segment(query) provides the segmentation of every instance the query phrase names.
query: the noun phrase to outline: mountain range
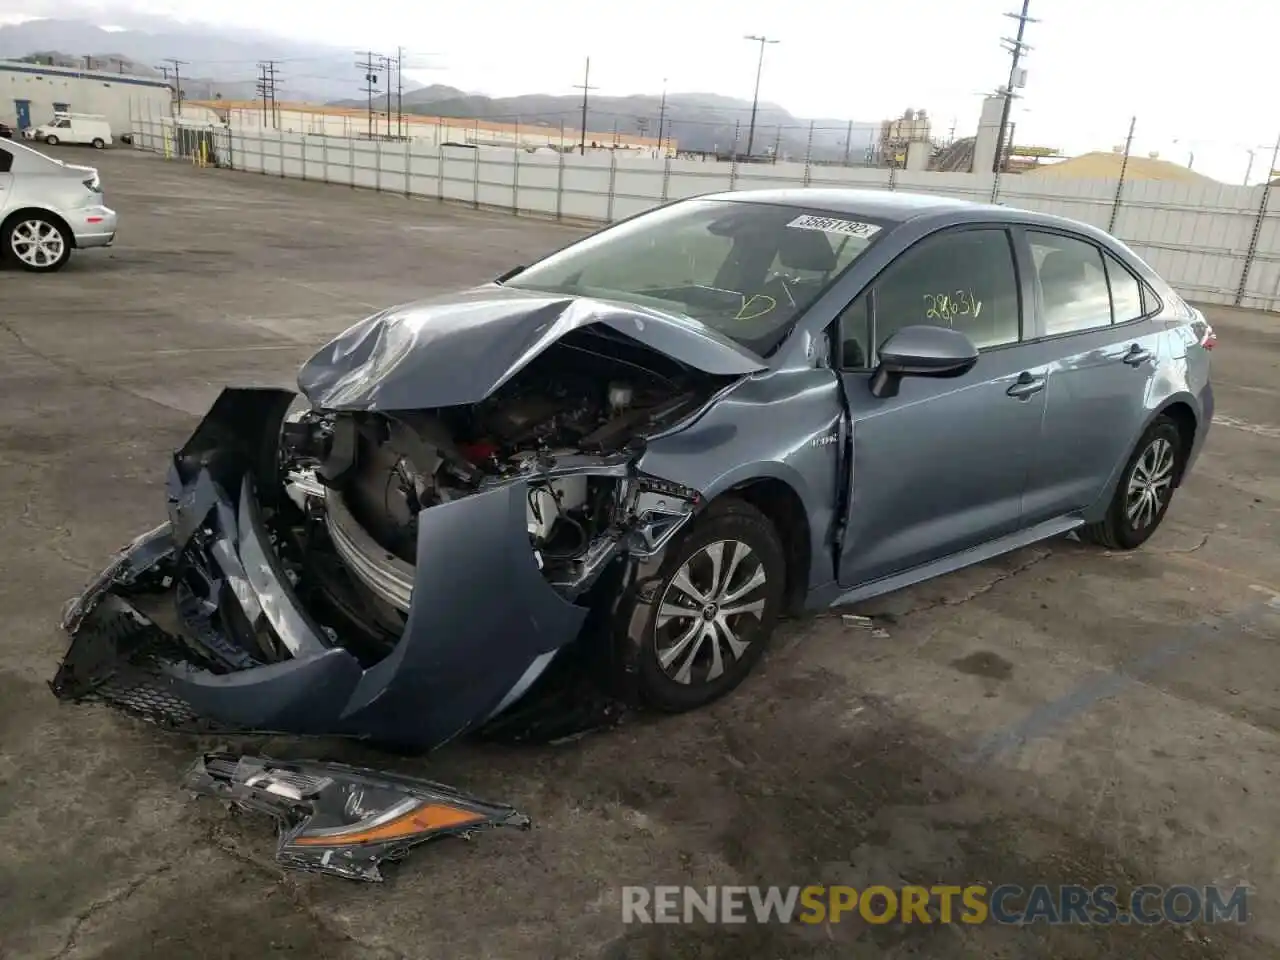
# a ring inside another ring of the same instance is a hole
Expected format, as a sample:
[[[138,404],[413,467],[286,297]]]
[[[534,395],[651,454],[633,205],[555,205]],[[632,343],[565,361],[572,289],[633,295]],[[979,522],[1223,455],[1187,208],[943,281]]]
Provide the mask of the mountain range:
[[[244,30],[198,26],[152,16],[120,14],[110,30],[83,19],[39,19],[0,27],[0,58],[20,59],[145,76],[172,75],[171,57],[186,62],[179,66],[184,98],[250,100],[257,98],[258,63],[272,59],[278,63],[277,100],[364,107],[367,101],[352,95],[363,86],[362,70],[347,51]],[[734,149],[735,135],[740,153],[746,150],[751,113],[751,101],[709,93],[670,93],[664,101],[656,94],[589,98],[587,129],[601,138],[617,132],[657,136],[660,117],[664,136],[675,140],[682,150],[726,153]],[[441,84],[425,86],[404,78],[403,109],[409,113],[518,122],[576,131],[582,123],[580,97],[537,94],[495,98]],[[803,157],[808,149],[811,120],[795,116],[777,104],[762,103],[758,106],[752,152],[761,155],[776,150],[779,157]],[[878,125],[833,119],[814,119],[812,153],[815,159],[833,161],[860,157],[874,139]]]
[[[659,95],[593,96],[588,99],[587,130],[597,138],[608,138],[612,131],[657,137],[660,120],[663,137],[675,140],[681,150],[727,153],[733,150],[736,137],[738,152],[746,152],[750,129],[751,101],[709,93],[670,93],[664,99]],[[403,95],[403,110],[408,113],[456,118],[472,118],[566,129],[573,137],[582,125],[582,97],[535,94],[496,98],[467,92],[444,84],[434,84]],[[758,104],[752,150],[757,156],[777,150],[779,157],[802,158],[808,148],[810,120],[797,117],[774,103]],[[850,159],[860,159],[874,139],[879,125],[817,118],[813,122],[813,158],[820,160],[843,160],[847,136]],[[367,105],[365,100],[343,99],[332,104],[356,109]]]
[[[278,61],[277,99],[322,102],[351,95],[363,83],[353,55],[341,49],[301,43],[261,33],[217,28],[198,27],[160,18],[132,18],[146,28],[104,29],[85,20],[41,19],[0,27],[0,59],[37,58],[42,62],[145,76],[162,76],[161,67],[169,57],[187,62],[179,67],[185,99],[254,99],[257,95],[258,63],[269,60]],[[405,78],[406,90],[422,86]]]

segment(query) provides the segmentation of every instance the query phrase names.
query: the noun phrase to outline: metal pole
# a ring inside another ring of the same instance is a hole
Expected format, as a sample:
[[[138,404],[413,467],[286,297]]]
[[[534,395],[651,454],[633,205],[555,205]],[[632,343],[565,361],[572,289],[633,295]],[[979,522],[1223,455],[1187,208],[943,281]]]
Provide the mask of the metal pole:
[[[665,156],[665,152],[662,148],[663,142],[663,135],[665,116],[665,109],[667,90],[667,78],[663,79],[663,87],[659,113],[657,139],[659,152]]]
[[[852,122],[851,119],[847,124],[843,162],[843,166],[847,167],[849,163],[851,144]]]
[[[1255,151],[1252,149],[1247,150],[1249,160],[1243,182],[1244,186],[1248,186],[1254,161]]]
[[[1123,188],[1136,122],[1136,116],[1132,118],[1125,144],[1124,152],[1112,210],[1110,216],[1108,227],[1108,233],[1113,232],[1120,208]]]
[[[1234,305],[1238,307],[1242,305],[1247,289],[1247,283],[1253,261],[1256,255],[1261,229],[1267,212],[1272,186],[1272,174],[1276,169],[1277,162],[1280,158],[1280,137],[1278,137],[1272,154],[1271,165],[1262,185],[1261,196],[1257,213],[1234,301]]]
[[[1019,22],[1016,38],[1012,43],[1012,58],[1008,84],[1006,88],[997,140],[997,148],[993,166],[993,172],[999,172],[1004,166],[1003,147],[1005,131],[1009,118],[1017,69],[1024,46],[1023,37],[1026,23],[1030,20],[1028,13],[1030,0],[1023,0],[1020,15],[1015,15]]]
[[[803,186],[808,187],[811,181],[812,148],[813,144],[815,121],[811,120],[810,122],[803,178]]]
[[[759,53],[747,143],[746,154],[749,158],[752,153],[755,126],[758,107],[759,93],[765,44],[777,44],[779,41],[769,39],[762,35],[748,35],[744,38],[759,43]]]
[[[583,97],[581,111],[580,155],[585,155],[585,143],[588,119],[588,98],[589,92],[592,88],[589,83],[590,63],[590,57],[586,57],[584,81],[580,86],[583,91]]]

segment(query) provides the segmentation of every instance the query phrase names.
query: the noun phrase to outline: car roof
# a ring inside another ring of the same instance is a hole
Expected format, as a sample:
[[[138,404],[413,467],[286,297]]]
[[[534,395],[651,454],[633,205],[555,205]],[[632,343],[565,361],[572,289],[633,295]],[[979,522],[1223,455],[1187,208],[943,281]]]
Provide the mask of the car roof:
[[[1007,211],[1007,208],[934,195],[889,190],[826,188],[783,188],[724,192],[701,197],[707,199],[792,206],[863,216],[886,221],[903,221],[923,215],[956,211]]]
[[[921,218],[934,219],[940,227],[974,222],[995,223],[1018,223],[1060,228],[1084,234],[1113,246],[1118,242],[1114,237],[1089,224],[1063,217],[999,204],[981,203],[936,195],[888,190],[844,188],[783,188],[724,192],[696,197],[703,199],[791,206],[859,217],[894,225]]]

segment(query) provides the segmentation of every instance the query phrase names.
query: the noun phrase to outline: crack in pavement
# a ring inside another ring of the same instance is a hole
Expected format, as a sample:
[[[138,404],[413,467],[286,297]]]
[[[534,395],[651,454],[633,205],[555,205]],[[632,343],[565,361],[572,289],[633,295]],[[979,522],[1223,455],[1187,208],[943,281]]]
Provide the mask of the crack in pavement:
[[[899,619],[931,611],[942,607],[957,606],[967,603],[992,590],[998,585],[1023,573],[1047,559],[1053,556],[1053,550],[1046,549],[1041,551],[1023,563],[994,577],[989,581],[971,590],[958,598],[942,597],[915,606],[894,616]]]
[[[56,369],[70,373],[84,383],[102,387],[122,394],[134,399],[145,401],[167,410],[189,416],[190,412],[148,396],[133,391],[109,377],[95,376],[71,361],[44,352],[34,346],[8,322],[0,320],[0,329],[9,334],[28,354],[44,361]]]
[[[91,903],[73,917],[71,927],[67,934],[62,947],[50,956],[50,960],[58,960],[68,955],[77,945],[79,933],[84,924],[92,917],[111,907],[117,906],[127,901],[146,883],[172,870],[174,865],[170,863],[165,863],[133,879],[123,887]]]
[[[276,880],[285,888],[292,903],[327,934],[335,938],[354,944],[363,951],[368,951],[396,960],[412,960],[408,955],[392,947],[367,940],[351,932],[315,906],[306,892],[287,871],[274,864],[269,864],[240,850],[214,825],[207,830],[207,840],[213,848],[230,858]]]

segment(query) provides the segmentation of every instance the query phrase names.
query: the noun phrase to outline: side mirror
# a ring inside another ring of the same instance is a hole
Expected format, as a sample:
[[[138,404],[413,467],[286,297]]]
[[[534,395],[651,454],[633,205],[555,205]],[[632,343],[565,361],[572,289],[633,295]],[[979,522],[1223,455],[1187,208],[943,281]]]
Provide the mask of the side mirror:
[[[897,396],[902,376],[956,377],[967,373],[978,361],[978,349],[967,336],[953,329],[926,325],[915,325],[902,328],[885,342],[879,350],[879,361],[869,384],[872,394],[879,398]]]

